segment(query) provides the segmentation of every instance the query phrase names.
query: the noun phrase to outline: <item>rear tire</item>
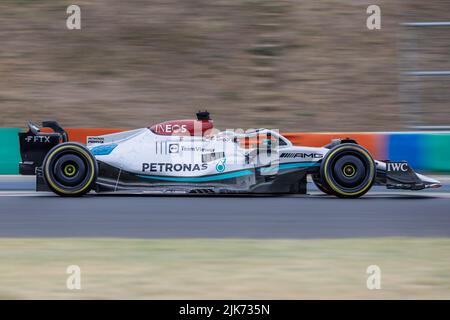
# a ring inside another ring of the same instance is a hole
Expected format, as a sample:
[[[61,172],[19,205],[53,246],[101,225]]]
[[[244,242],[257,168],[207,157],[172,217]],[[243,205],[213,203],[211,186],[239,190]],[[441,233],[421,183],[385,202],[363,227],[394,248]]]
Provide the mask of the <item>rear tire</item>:
[[[360,197],[369,191],[375,180],[376,170],[375,162],[368,151],[359,145],[355,144],[341,144],[331,149],[322,161],[320,170],[321,182],[324,188],[329,190],[338,197],[343,198],[356,198]]]
[[[61,196],[72,197],[82,196],[91,191],[96,181],[98,173],[98,165],[96,160],[89,150],[82,145],[77,143],[70,142],[57,145],[49,151],[44,160],[43,165],[43,172],[44,178],[49,188],[55,193]]]

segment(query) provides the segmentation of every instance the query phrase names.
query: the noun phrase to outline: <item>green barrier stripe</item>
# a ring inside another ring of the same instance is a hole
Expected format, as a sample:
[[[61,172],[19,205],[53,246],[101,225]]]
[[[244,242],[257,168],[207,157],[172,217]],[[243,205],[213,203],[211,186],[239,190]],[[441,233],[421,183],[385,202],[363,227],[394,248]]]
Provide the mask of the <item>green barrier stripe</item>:
[[[17,128],[0,128],[0,174],[19,174],[18,165],[21,160],[19,144],[18,135],[21,129]]]
[[[420,154],[425,170],[432,171],[445,172],[450,173],[450,133],[430,133],[422,138],[422,148],[419,149]]]

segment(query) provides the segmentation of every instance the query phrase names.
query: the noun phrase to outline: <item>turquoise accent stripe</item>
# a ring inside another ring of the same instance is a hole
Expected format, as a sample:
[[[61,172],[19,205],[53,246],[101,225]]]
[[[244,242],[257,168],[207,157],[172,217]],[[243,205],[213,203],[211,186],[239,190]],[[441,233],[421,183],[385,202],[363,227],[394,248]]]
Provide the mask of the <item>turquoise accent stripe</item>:
[[[220,174],[212,176],[198,177],[171,177],[157,176],[137,175],[142,178],[166,181],[183,182],[207,182],[211,181],[222,180],[239,177],[255,174],[250,170],[242,170],[244,171],[239,171],[228,173]]]
[[[90,148],[91,153],[95,156],[109,155],[118,145],[116,144],[111,144],[107,145],[103,145],[94,147],[91,149]]]
[[[320,163],[314,162],[297,162],[295,163],[290,163],[280,164],[277,168],[276,166],[272,167],[259,168],[260,172],[262,173],[269,174],[273,171],[275,175],[278,170],[297,168],[320,166]]]
[[[320,163],[314,162],[299,162],[297,163],[292,163],[280,164],[279,167],[281,169],[300,168],[303,167],[309,167],[320,166]]]

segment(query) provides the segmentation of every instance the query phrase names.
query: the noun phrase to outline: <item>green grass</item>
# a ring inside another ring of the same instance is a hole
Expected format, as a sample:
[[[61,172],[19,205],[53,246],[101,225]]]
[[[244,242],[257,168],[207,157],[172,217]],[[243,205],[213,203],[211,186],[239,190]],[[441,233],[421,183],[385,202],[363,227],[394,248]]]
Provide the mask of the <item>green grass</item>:
[[[231,299],[251,299],[360,298],[364,299],[421,298],[450,299],[450,239],[416,238],[382,238],[376,239],[324,240],[129,240],[105,239],[0,239],[0,299],[43,299],[56,298],[65,299],[96,298],[119,299]],[[70,265],[80,265],[82,273],[81,280],[82,289],[71,291],[66,288],[66,268]],[[382,270],[381,290],[370,290],[366,288],[367,266],[377,264]]]

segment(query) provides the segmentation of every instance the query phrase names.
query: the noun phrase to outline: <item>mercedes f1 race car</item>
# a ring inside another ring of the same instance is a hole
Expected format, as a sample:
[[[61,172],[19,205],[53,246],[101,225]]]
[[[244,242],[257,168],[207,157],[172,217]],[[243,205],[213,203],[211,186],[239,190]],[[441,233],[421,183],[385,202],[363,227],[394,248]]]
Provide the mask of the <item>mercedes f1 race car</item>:
[[[253,194],[307,194],[307,175],[311,176],[318,189],[327,194],[343,198],[360,198],[375,184],[395,189],[417,190],[441,186],[438,181],[414,172],[407,162],[380,161],[374,160],[368,151],[352,139],[334,140],[322,147],[295,146],[276,130],[260,129],[248,131],[225,130],[219,131],[215,129],[208,112],[199,112],[195,120],[168,121],[146,128],[106,135],[87,137],[86,145],[69,141],[68,133],[55,121],[43,122],[42,127],[53,129],[51,133],[41,132],[40,127],[30,122],[28,131],[19,133],[20,148],[22,160],[18,167],[21,174],[36,174],[37,191],[51,191],[62,196],[82,196],[93,190],[97,192],[127,192],[221,194],[234,194],[238,193]]]

